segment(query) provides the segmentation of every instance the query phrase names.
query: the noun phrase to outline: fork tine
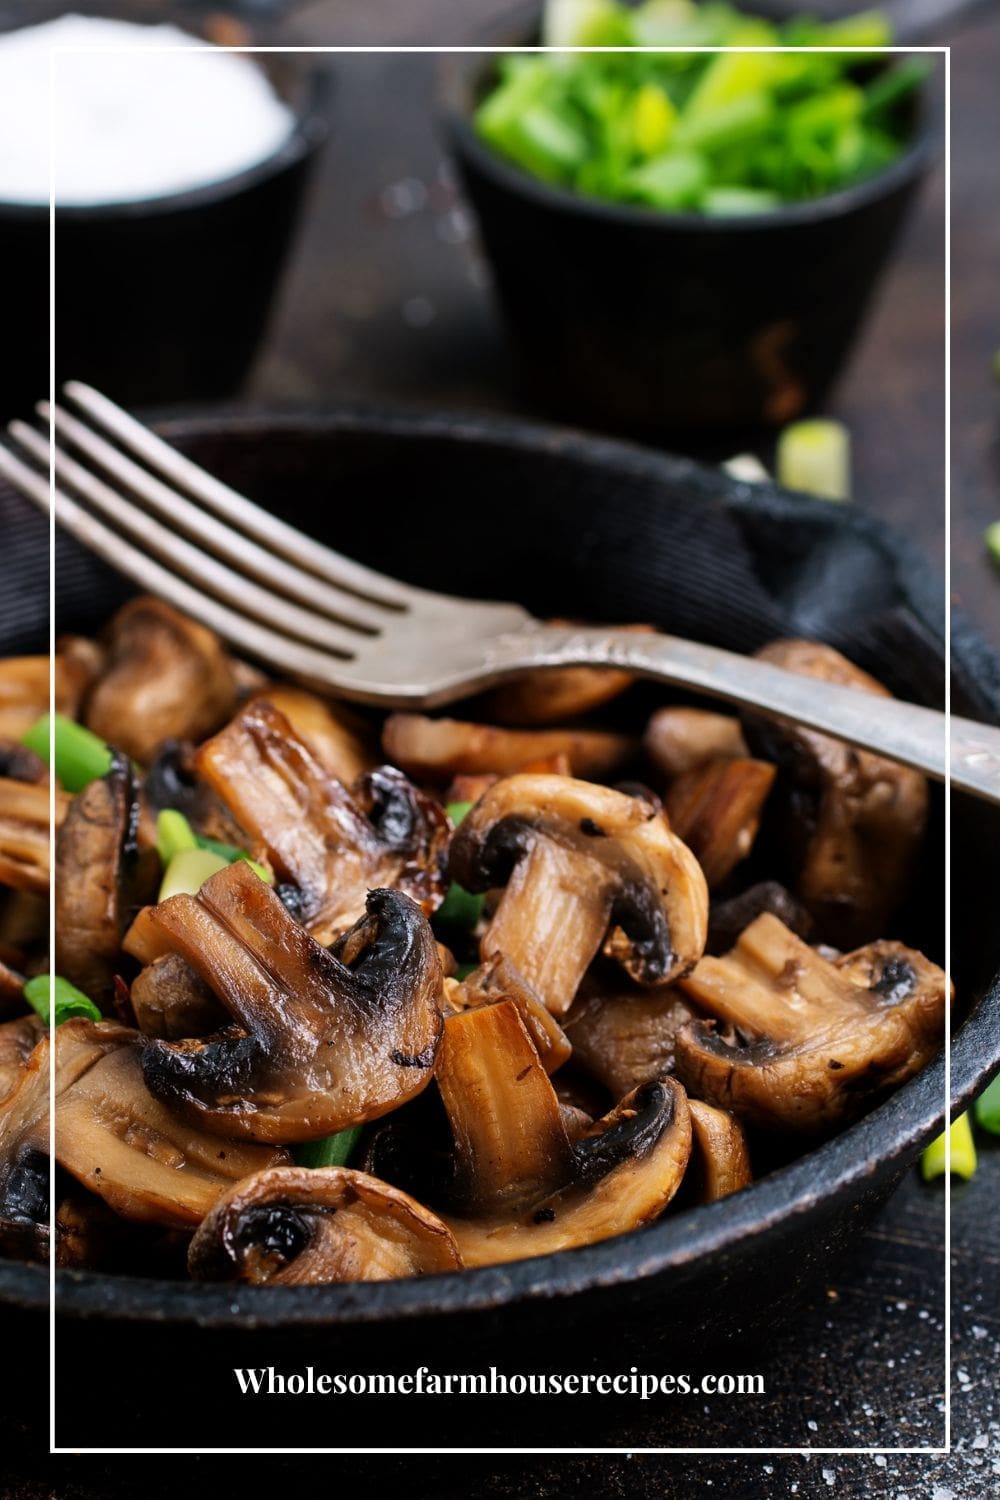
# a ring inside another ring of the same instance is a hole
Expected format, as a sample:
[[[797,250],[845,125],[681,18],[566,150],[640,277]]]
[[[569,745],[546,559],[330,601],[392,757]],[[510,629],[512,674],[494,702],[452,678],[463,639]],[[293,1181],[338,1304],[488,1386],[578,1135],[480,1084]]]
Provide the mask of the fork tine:
[[[308,537],[210,475],[100,393],[82,382],[70,381],[63,386],[66,395],[126,447],[172,481],[183,486],[193,496],[257,540],[317,576],[374,603],[395,609],[405,609],[421,592],[348,559]]]
[[[213,630],[234,645],[285,674],[336,689],[342,685],[337,659],[250,620],[197,590],[121,538],[62,491],[55,490],[55,518],[85,546],[119,572],[123,572],[146,591],[153,592]],[[48,478],[31,469],[0,443],[0,472],[19,492],[47,513],[52,503]]]
[[[198,585],[226,603],[237,604],[264,622],[273,622],[296,638],[322,646],[346,659],[353,656],[359,638],[331,622],[260,587],[169,530],[57,448],[53,451],[56,475],[103,512],[122,533],[140,541]],[[26,423],[15,421],[8,426],[9,436],[47,469],[50,461],[50,446],[46,439]]]
[[[163,483],[77,419],[60,408],[41,401],[35,408],[46,423],[51,421],[57,433],[97,463],[120,486],[129,490],[198,542],[270,587],[285,593],[292,601],[308,597],[312,606],[345,626],[377,634],[386,616],[355,595],[337,591],[250,540]]]

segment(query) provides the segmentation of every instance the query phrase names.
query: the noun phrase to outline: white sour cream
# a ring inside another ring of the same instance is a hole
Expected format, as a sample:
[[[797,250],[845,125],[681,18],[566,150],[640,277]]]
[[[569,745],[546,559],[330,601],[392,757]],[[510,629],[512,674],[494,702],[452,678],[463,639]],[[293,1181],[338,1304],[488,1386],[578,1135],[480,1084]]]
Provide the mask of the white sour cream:
[[[52,48],[81,48],[87,51],[55,55],[54,126],[54,176],[58,205],[97,205],[157,198],[205,186],[240,173],[275,154],[293,132],[293,116],[251,57],[218,49],[198,50],[206,45],[172,25],[151,26],[68,14],[56,21],[0,35],[0,201],[31,204],[48,203],[50,176],[49,105],[49,55]],[[98,51],[109,47],[137,51]]]

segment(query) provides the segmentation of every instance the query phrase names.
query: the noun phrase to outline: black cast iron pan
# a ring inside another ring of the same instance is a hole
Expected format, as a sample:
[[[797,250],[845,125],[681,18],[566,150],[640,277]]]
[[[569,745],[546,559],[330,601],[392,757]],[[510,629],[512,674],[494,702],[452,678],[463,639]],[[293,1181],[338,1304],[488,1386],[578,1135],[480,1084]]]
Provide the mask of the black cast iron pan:
[[[714,1352],[715,1369],[754,1367],[746,1359],[824,1277],[941,1126],[946,1105],[943,1057],[849,1131],[727,1201],[671,1218],[637,1234],[549,1258],[422,1281],[321,1288],[236,1289],[67,1272],[58,1277],[57,1437],[60,1445],[248,1446],[526,1444],[585,1446],[607,1437],[615,1403],[581,1423],[579,1403],[341,1398],[335,1412],[321,1397],[257,1402],[239,1397],[234,1366],[338,1371],[597,1369],[682,1369]],[[411,581],[470,595],[517,599],[537,612],[611,621],[646,619],[668,629],[746,652],[779,633],[823,637],[907,697],[940,705],[944,689],[944,588],[909,542],[856,511],[741,483],[688,461],[567,431],[487,419],[340,411],[323,415],[185,415],[166,422],[165,433],[216,474],[354,557]],[[1000,1065],[1000,942],[996,930],[999,817],[957,798],[954,813],[954,971],[961,995],[951,1059],[951,1109],[960,1108]],[[44,525],[0,490],[5,556],[0,602],[3,653],[44,649],[47,599]],[[123,581],[61,537],[57,551],[57,627],[95,630],[129,589]],[[953,635],[952,688],[954,710],[1000,721],[1000,662],[961,620]],[[9,1334],[44,1360],[47,1277],[36,1268],[0,1263],[0,1293]],[[938,797],[915,904],[898,932],[942,958],[942,799]]]

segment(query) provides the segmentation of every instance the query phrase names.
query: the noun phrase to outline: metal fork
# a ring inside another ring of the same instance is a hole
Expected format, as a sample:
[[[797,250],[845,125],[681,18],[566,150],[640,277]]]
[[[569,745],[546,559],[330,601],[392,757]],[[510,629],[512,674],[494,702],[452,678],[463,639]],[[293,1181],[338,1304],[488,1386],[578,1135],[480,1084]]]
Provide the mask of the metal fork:
[[[276,671],[349,699],[392,707],[436,707],[529,670],[583,665],[618,668],[824,732],[944,779],[948,762],[945,716],[934,710],[789,673],[773,665],[677,637],[540,623],[515,603],[479,602],[429,592],[377,573],[309,538],[206,473],[97,391],[74,381],[63,388],[74,409],[37,407],[56,439],[51,455],[48,436],[19,420],[9,425],[10,448],[0,445],[0,475],[46,511],[53,503],[57,520],[83,544],[138,584],[213,629],[238,649]],[[1000,803],[1000,730],[952,716],[950,774],[955,787]],[[50,458],[56,483],[50,494]]]

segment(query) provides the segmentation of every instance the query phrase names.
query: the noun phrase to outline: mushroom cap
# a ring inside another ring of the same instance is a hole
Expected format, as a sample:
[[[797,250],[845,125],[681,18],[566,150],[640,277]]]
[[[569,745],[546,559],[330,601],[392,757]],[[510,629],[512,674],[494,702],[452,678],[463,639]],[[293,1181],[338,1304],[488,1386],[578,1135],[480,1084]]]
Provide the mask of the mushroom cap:
[[[192,1276],[200,1280],[231,1280],[288,1285],[381,1280],[455,1270],[462,1264],[453,1236],[442,1221],[406,1193],[362,1172],[340,1167],[314,1168],[288,1167],[262,1172],[244,1181],[221,1198],[197,1230],[190,1246],[188,1265]]]
[[[152,1094],[222,1133],[268,1142],[311,1140],[380,1117],[420,1092],[431,1078],[442,1027],[443,981],[434,935],[418,907],[399,891],[377,890],[368,894],[366,915],[329,950],[322,948],[287,912],[278,896],[241,860],[207,880],[196,897],[178,894],[151,910],[147,920],[211,988],[236,1023],[211,1037],[148,1041],[143,1054],[144,1075]]]
[[[451,842],[449,872],[465,888],[476,892],[505,884],[517,862],[542,838],[590,862],[610,899],[612,931],[604,950],[623,964],[630,976],[640,984],[659,985],[691,969],[703,952],[707,930],[708,897],[704,876],[692,852],[672,832],[664,815],[644,801],[606,787],[561,776],[515,775],[494,784],[469,812]]]
[[[677,1037],[677,1073],[694,1095],[732,1111],[743,1121],[766,1130],[821,1134],[856,1117],[878,1097],[916,1073],[940,1048],[951,990],[943,971],[918,953],[894,942],[878,942],[831,963],[792,934],[774,916],[763,914],[744,932],[732,953],[721,959],[706,957],[682,987],[716,1019],[691,1022]]]
[[[925,829],[928,803],[927,781],[919,772],[793,723],[746,717],[745,732],[753,750],[779,765],[779,777],[770,801],[769,816],[774,837],[794,872],[796,892],[817,921],[822,937],[842,948],[870,940],[882,932],[908,892]],[[892,696],[883,685],[828,645],[808,640],[781,640],[758,651],[758,657],[793,672],[852,687],[881,698]]]
[[[485,1265],[531,1257],[596,1242],[656,1220],[681,1186],[691,1151],[691,1116],[684,1088],[675,1080],[662,1077],[634,1091],[572,1146],[577,1168],[573,1183],[511,1217],[481,1221],[447,1217],[465,1266]]]

